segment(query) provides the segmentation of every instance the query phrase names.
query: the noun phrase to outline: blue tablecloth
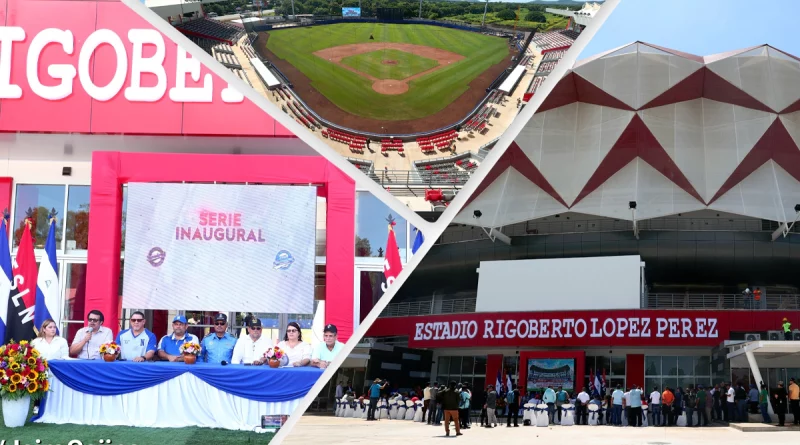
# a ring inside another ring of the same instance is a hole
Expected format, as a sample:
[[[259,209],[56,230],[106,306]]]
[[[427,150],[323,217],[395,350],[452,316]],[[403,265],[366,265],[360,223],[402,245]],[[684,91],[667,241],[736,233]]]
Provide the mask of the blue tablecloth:
[[[137,391],[157,385],[188,372],[217,389],[233,395],[255,401],[272,403],[288,401],[304,397],[324,371],[310,367],[271,368],[265,365],[261,366],[230,365],[224,366],[218,364],[198,363],[191,365],[180,362],[144,362],[140,363],[124,361],[111,362],[80,360],[54,360],[49,362],[51,371],[63,384],[76,391],[93,395],[108,396],[119,395]]]

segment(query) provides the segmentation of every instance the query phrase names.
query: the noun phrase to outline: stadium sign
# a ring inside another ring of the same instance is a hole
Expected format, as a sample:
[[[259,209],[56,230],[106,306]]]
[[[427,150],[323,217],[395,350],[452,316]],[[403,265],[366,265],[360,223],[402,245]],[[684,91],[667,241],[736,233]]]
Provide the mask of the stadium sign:
[[[109,29],[97,29],[80,43],[71,30],[47,28],[29,36],[21,26],[0,26],[0,100],[19,99],[23,98],[22,76],[11,77],[21,69],[13,64],[24,59],[24,77],[31,92],[40,98],[51,101],[60,101],[73,95],[77,83],[93,100],[105,102],[117,97],[120,91],[128,102],[158,102],[166,96],[175,103],[212,103],[214,99],[213,78],[208,72],[200,80],[201,66],[199,60],[192,58],[185,49],[171,42],[168,44],[177,46],[174,70],[168,70],[166,62],[167,43],[161,33],[152,29],[130,29],[124,37]],[[110,81],[99,84],[93,76],[95,63],[115,64],[116,68]],[[43,55],[47,49],[50,61],[56,48],[67,56],[77,55],[77,64],[45,63]],[[229,85],[221,91],[220,97],[224,103],[241,103],[244,99],[243,95]],[[97,50],[106,46],[112,48],[115,60],[96,57]],[[25,58],[15,57],[15,47],[28,40]],[[191,80],[201,86],[188,86],[186,76],[191,76]],[[150,82],[146,87],[142,79],[152,79],[156,82]],[[133,45],[130,54],[127,48]],[[168,89],[168,84],[175,85]]]
[[[604,347],[608,346],[649,347],[714,347],[731,337],[731,332],[760,332],[779,328],[784,314],[765,311],[715,311],[638,309],[622,310],[535,312],[489,312],[378,318],[366,335],[372,337],[407,336],[409,348],[539,347]],[[800,315],[790,320],[794,323],[800,323]]]
[[[463,320],[447,322],[424,322],[416,323],[414,340],[433,340],[474,339],[480,334],[483,339],[498,338],[538,339],[559,338],[646,338],[650,337],[663,338],[719,338],[718,319],[701,317],[693,318],[610,317],[602,319],[594,317],[591,318],[570,318],[508,319],[502,318],[484,319],[481,327],[475,320]]]

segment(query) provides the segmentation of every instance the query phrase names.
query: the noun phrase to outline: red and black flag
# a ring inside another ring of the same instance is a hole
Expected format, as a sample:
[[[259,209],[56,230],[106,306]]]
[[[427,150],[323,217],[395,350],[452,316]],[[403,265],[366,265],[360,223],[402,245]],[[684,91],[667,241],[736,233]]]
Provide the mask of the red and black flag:
[[[37,276],[37,265],[35,260],[30,218],[26,218],[23,231],[18,248],[17,256],[12,268],[13,280],[10,293],[8,297],[7,314],[7,323],[5,337],[6,343],[13,339],[14,341],[29,340],[35,337],[34,324],[34,313],[36,296]]]
[[[391,214],[387,219],[389,224],[388,229],[388,236],[383,268],[383,278],[381,286],[381,291],[385,294],[402,270],[402,264],[399,251],[396,240],[395,233],[393,229],[396,223]]]

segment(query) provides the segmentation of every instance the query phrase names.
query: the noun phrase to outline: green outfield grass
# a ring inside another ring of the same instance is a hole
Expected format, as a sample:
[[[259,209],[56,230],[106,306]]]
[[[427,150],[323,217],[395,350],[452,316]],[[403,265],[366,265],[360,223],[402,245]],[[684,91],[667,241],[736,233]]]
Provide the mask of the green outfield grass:
[[[342,110],[355,115],[382,120],[403,120],[424,118],[441,110],[467,90],[469,83],[491,66],[500,62],[510,53],[505,39],[435,26],[367,23],[345,23],[270,31],[267,48],[279,57],[287,61],[306,75],[317,90]],[[341,45],[371,42],[384,42],[407,43],[438,48],[456,53],[466,57],[460,61],[441,68],[410,83],[408,92],[400,95],[390,96],[379,94],[372,90],[371,81],[338,65],[321,59],[312,54],[316,51]]]
[[[393,49],[387,49],[370,52],[348,57],[342,59],[342,63],[364,73],[372,76],[378,79],[392,79],[401,80],[435,67],[439,64],[437,61],[402,51]],[[395,63],[387,64],[386,61],[391,61]]]

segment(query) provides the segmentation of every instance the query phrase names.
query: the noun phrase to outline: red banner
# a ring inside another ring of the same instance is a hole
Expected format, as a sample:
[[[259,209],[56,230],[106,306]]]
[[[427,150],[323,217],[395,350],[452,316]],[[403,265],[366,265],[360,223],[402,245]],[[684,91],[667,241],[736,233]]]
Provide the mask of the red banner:
[[[125,5],[119,2],[93,1],[72,2],[56,1],[0,0],[0,43],[3,53],[0,64],[0,131],[21,132],[60,132],[126,134],[280,136],[294,136],[215,74]]]
[[[382,293],[385,293],[395,280],[402,270],[402,263],[396,241],[395,233],[391,224],[389,228],[384,264],[384,281],[381,286]]]
[[[390,336],[409,336],[409,347],[425,348],[444,347],[509,347],[528,346],[551,347],[631,346],[698,346],[713,347],[730,338],[730,332],[755,332],[780,329],[782,317],[787,316],[794,325],[800,321],[798,312],[714,311],[654,310],[635,310],[516,313],[480,313],[388,318],[379,318],[366,334],[373,337]]]

